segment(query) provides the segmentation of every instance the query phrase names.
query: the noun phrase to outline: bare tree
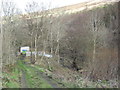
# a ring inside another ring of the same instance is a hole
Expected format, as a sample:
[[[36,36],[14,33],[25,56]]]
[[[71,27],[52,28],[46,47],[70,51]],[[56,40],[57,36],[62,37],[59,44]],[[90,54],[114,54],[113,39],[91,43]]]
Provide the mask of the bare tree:
[[[45,6],[43,6],[41,2],[40,6],[37,2],[31,1],[33,2],[28,3],[26,6],[25,12],[26,11],[27,12],[29,19],[27,21],[28,26],[29,30],[29,34],[31,37],[31,53],[33,50],[33,46],[36,54],[35,55],[35,61],[31,60],[34,62],[38,61],[37,60],[37,55],[38,49],[37,51],[38,48],[37,43],[38,45],[38,40],[44,40],[44,34],[46,30],[46,26],[45,28],[46,24],[45,26],[47,15],[47,11],[44,10],[46,9]],[[45,43],[47,41],[43,41],[42,44],[43,44],[42,47],[43,45],[43,50],[41,51],[45,51],[46,46]],[[32,60],[32,56],[31,54],[31,58]],[[42,56],[41,60],[43,58]]]
[[[0,79],[1,77],[0,82],[0,88],[2,88],[2,67],[3,55],[3,50],[2,52],[3,48],[3,34],[2,21],[2,6],[0,1]]]
[[[6,58],[4,61],[6,60],[7,65],[8,64],[12,63],[11,64],[15,62],[15,49],[14,42],[15,44],[14,40],[15,42],[15,37],[14,30],[15,32],[14,23],[15,23],[14,20],[14,15],[17,14],[18,14],[18,8],[17,8],[15,3],[10,0],[8,1],[9,0],[5,0],[3,1],[2,2],[3,15],[4,15],[3,21],[5,22],[3,26],[4,27],[3,30],[4,28],[4,33],[3,37],[4,41],[4,49],[6,49],[7,51],[4,50],[4,55],[7,55],[3,57]]]
[[[37,16],[35,13],[36,9],[38,6],[37,2],[33,2],[35,1],[32,2],[27,4],[26,7],[25,11],[27,12],[29,19],[27,19],[27,21],[29,32],[30,37],[31,35],[31,41],[30,39],[31,43],[31,63],[34,63],[32,55],[33,47],[33,37],[34,33],[33,35],[34,31],[34,24],[33,20],[34,22],[34,17],[38,17]],[[36,40],[35,41],[36,43]],[[35,49],[35,51],[36,51],[36,50]],[[36,54],[35,53],[35,55],[36,55]]]

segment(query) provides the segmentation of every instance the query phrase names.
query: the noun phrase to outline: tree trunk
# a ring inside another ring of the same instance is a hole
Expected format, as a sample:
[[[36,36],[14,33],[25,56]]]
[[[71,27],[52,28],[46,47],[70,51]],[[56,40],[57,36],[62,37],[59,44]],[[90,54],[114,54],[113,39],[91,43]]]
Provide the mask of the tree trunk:
[[[95,62],[95,58],[96,54],[95,56],[96,52],[96,35],[94,38],[93,45],[94,43],[93,50],[93,64]]]
[[[52,37],[53,33],[52,35],[52,29],[51,31],[51,55],[53,55],[53,35]]]
[[[91,79],[94,79],[94,72],[96,65],[95,67],[96,63],[95,64],[96,60],[96,48],[97,34],[97,15],[94,16],[93,14],[92,19],[93,17],[93,24],[92,25],[93,29],[92,27],[93,31],[93,58],[92,56],[93,60],[92,58],[91,70],[90,75]]]
[[[33,63],[32,52],[32,34],[31,36],[31,51],[30,49],[31,53],[31,57],[30,60],[33,65]]]
[[[0,27],[1,28],[0,33],[0,77],[2,77],[2,66],[3,54],[3,50],[2,52],[3,48],[3,34],[2,23],[1,23]],[[0,79],[1,83],[0,81],[0,87],[2,87],[2,79]],[[1,21],[2,22],[2,14],[0,17],[0,23]],[[1,12],[3,10],[0,10],[0,14]],[[2,8],[1,6],[0,9]]]
[[[8,64],[10,64],[11,59],[10,59],[11,52],[10,52],[11,50],[10,50],[11,49],[11,44],[9,39],[9,47],[8,48],[9,51],[8,51],[9,53],[8,53],[9,55],[8,55],[9,58],[8,58]],[[9,38],[10,39],[10,38]]]
[[[35,37],[35,63],[37,60],[37,34]]]

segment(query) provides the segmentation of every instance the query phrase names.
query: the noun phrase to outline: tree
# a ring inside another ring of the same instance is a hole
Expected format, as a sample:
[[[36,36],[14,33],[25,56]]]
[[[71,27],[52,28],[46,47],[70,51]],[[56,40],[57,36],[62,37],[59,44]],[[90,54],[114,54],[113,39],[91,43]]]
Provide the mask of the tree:
[[[0,77],[2,77],[2,68],[3,55],[3,50],[2,52],[3,48],[3,30],[2,23],[3,25],[2,20],[2,6],[0,1]],[[2,87],[2,78],[0,80],[0,87]]]
[[[15,40],[15,35],[14,30],[15,32],[15,26],[14,15],[17,14],[18,14],[18,10],[19,10],[16,6],[16,4],[10,0],[8,1],[9,0],[5,0],[1,2],[3,3],[2,4],[3,16],[4,14],[3,19],[4,24],[3,27],[4,36],[3,34],[4,43],[3,41],[4,48],[3,46],[4,50],[3,55],[4,61],[3,62],[7,64],[14,64],[15,60],[16,56],[15,58],[16,54],[15,56],[16,51],[15,42],[16,38]]]
[[[35,60],[32,60],[32,56],[31,54],[31,59],[34,64],[37,60],[38,45],[38,43],[41,39],[42,42],[41,42],[43,50],[41,51],[45,51],[46,46],[45,43],[46,43],[45,36],[48,37],[45,35],[49,35],[47,33],[49,32],[47,32],[48,30],[46,29],[46,25],[44,25],[48,23],[46,22],[47,18],[47,14],[48,14],[46,10],[45,12],[46,7],[41,4],[40,5],[36,2],[33,1],[29,3],[26,5],[26,7],[25,11],[27,12],[29,19],[27,19],[27,23],[29,31],[29,35],[31,36],[31,41],[30,39],[31,43],[31,52],[33,51],[33,47],[34,49],[36,54],[35,55]],[[41,61],[42,59],[44,57],[41,57]]]

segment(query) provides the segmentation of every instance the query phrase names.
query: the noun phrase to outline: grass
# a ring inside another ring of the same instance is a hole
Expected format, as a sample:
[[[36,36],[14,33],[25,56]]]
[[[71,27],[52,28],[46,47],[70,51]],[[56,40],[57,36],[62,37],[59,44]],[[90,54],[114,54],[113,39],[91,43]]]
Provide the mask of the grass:
[[[32,66],[41,72],[45,72],[45,69],[41,67],[38,65],[36,65]]]
[[[30,66],[23,63],[25,62],[18,60],[17,65],[15,65],[14,69],[12,69],[9,73],[8,71],[4,72],[3,73],[3,77],[4,75],[3,80],[3,87],[6,88],[20,88],[21,86],[19,85],[21,85],[19,81],[20,81],[20,77],[22,76],[22,72],[21,71],[23,70],[25,72],[26,82],[28,86],[28,88],[51,88],[53,87],[49,84],[48,83],[45,79],[38,75],[37,76],[37,72],[35,72],[35,70]],[[40,68],[37,66],[35,66],[37,70],[38,68],[40,72],[44,72],[44,69]],[[8,68],[10,67],[5,67]]]
[[[21,80],[20,78],[22,75],[21,69],[22,70],[25,72],[26,81],[26,85],[27,83],[28,88],[52,88],[52,87],[44,78],[43,79],[41,75],[40,77],[36,71],[38,71],[44,73],[45,73],[45,69],[41,67],[38,65],[33,65],[33,67],[29,65],[24,64],[22,61],[18,61],[17,63],[18,64],[13,67],[15,68],[11,67],[8,67],[6,68],[10,70],[3,70],[3,87],[6,88],[18,88],[22,87],[20,85],[20,80]],[[111,87],[110,86],[108,82],[104,80],[98,82],[97,80],[97,82],[93,82],[88,80],[86,80],[82,78],[77,78],[79,79],[75,82],[77,83],[67,82],[61,81],[58,79],[53,79],[53,83],[54,81],[58,83],[58,84],[61,83],[59,86],[64,85],[64,87],[71,88],[97,88],[95,87],[99,88],[103,88],[101,87],[107,88]]]
[[[20,88],[19,79],[20,72],[19,72],[17,68],[15,68],[10,71],[12,72],[3,72],[3,82],[2,83],[3,87],[8,88]]]

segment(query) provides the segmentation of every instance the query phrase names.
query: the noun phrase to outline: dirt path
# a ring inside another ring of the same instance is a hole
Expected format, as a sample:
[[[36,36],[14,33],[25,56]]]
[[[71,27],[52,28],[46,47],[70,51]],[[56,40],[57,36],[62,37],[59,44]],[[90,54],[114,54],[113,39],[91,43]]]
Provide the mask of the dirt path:
[[[54,88],[63,88],[65,86],[62,84],[60,84],[52,79],[53,78],[48,77],[47,75],[42,72],[41,72],[35,68],[33,66],[32,68],[34,69],[38,76],[39,76],[46,80],[48,83],[49,84]]]
[[[31,73],[33,73],[39,78],[43,78],[46,82],[47,83],[53,88],[63,88],[64,86],[64,85],[54,80],[50,77],[45,74],[45,73],[40,71],[37,69],[33,67],[28,64],[23,64],[25,65],[29,68],[30,68],[34,71]],[[21,88],[29,88],[29,84],[28,86],[26,76],[27,72],[23,69],[21,69],[22,75],[20,80],[21,86]],[[31,77],[30,79],[32,79]]]
[[[22,74],[21,79],[21,88],[28,88],[27,82],[26,79],[26,75],[24,74],[26,74],[24,70],[21,70]]]

